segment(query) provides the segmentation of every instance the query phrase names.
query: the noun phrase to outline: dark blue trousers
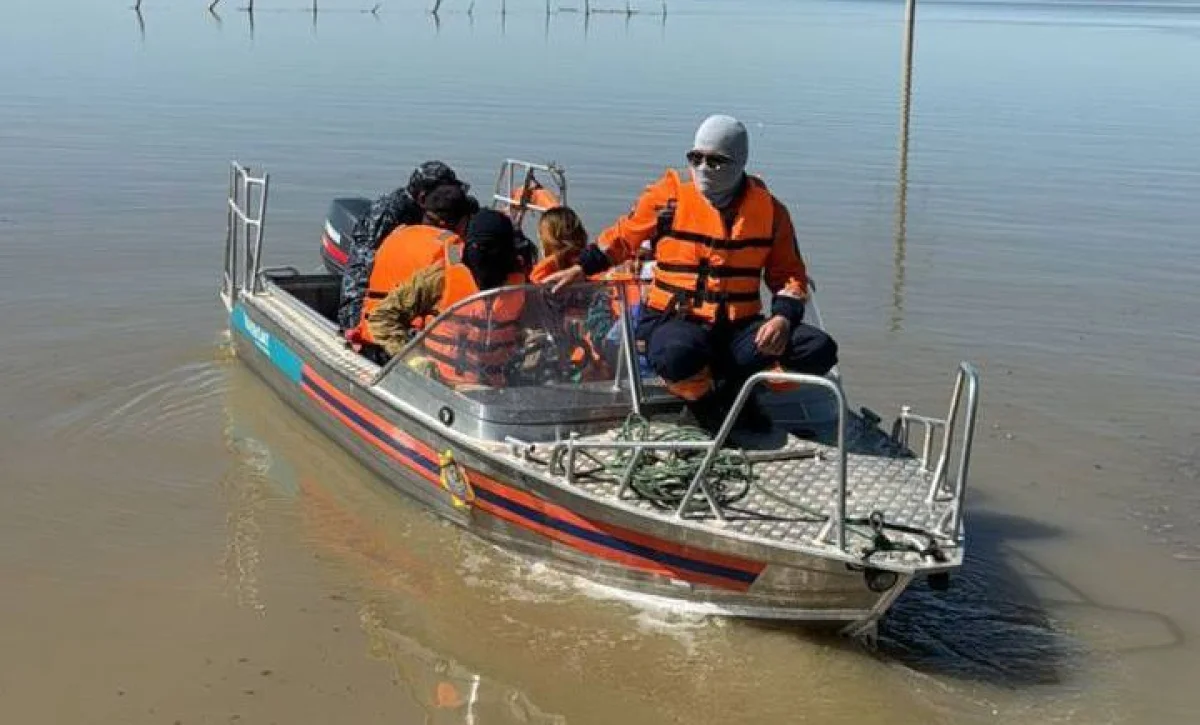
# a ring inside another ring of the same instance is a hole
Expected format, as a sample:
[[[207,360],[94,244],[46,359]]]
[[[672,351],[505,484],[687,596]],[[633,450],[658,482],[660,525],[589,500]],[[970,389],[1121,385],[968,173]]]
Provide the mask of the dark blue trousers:
[[[678,316],[670,316],[644,307],[634,334],[655,372],[668,382],[687,380],[699,374],[706,366],[711,369],[716,388],[734,394],[749,376],[779,363],[790,371],[824,376],[837,362],[838,346],[828,334],[816,327],[803,323],[792,327],[789,344],[781,356],[768,356],[761,353],[754,342],[755,335],[766,320],[760,316],[733,323],[723,321],[710,325]]]

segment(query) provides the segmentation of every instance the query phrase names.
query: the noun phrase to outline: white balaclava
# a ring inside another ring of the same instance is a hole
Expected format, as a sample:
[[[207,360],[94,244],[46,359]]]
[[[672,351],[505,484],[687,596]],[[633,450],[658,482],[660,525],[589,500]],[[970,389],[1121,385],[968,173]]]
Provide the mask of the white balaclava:
[[[701,124],[695,135],[693,150],[721,155],[733,160],[719,169],[713,169],[704,164],[699,167],[690,166],[693,181],[700,192],[719,210],[730,205],[740,188],[748,158],[748,133],[746,128],[739,120],[727,115],[712,115]]]

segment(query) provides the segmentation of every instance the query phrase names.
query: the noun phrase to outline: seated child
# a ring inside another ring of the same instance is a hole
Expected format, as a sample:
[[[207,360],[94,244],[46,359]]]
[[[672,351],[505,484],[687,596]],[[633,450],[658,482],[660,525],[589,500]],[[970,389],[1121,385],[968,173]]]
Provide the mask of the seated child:
[[[538,224],[538,232],[544,251],[544,258],[535,266],[530,274],[530,278],[533,283],[540,283],[549,275],[574,265],[588,240],[586,230],[579,216],[570,207],[558,206],[547,210],[541,217]]]

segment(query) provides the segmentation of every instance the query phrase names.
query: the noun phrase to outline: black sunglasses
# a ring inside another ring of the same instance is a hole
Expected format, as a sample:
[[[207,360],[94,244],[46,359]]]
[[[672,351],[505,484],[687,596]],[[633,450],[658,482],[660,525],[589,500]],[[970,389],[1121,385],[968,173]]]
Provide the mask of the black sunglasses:
[[[712,169],[717,170],[721,169],[724,165],[731,163],[732,159],[723,155],[707,153],[701,151],[693,150],[686,153],[686,157],[689,164],[693,167],[698,167],[705,165]]]

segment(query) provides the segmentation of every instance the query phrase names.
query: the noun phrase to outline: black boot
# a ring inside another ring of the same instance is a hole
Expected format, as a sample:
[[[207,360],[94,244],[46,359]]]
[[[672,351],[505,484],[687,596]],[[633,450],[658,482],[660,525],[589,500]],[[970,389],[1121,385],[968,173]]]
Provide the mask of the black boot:
[[[717,393],[712,392],[695,401],[686,401],[685,410],[680,420],[681,425],[693,426],[704,430],[711,436],[715,436],[719,430],[728,411],[728,407]]]
[[[760,404],[757,393],[752,393],[746,401],[736,420],[735,427],[752,433],[769,433],[773,428],[773,421]]]

